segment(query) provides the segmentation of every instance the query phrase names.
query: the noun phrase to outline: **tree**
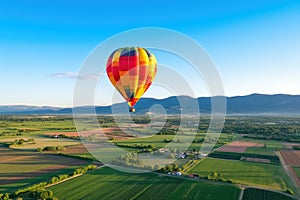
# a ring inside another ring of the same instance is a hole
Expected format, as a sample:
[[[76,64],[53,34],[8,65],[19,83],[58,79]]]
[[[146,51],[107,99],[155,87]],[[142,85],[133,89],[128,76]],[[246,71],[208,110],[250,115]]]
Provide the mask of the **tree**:
[[[159,165],[155,164],[157,165],[154,165],[154,170],[158,170],[159,169]]]
[[[172,169],[172,165],[167,165],[166,168],[167,173],[168,172],[172,172],[173,168]]]

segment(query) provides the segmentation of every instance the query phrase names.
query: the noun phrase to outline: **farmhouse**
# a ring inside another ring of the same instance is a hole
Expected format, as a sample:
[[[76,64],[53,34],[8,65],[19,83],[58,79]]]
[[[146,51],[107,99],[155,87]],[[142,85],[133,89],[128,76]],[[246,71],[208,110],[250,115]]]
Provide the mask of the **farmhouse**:
[[[181,153],[177,155],[177,158],[179,159],[183,159],[187,156],[183,153]]]

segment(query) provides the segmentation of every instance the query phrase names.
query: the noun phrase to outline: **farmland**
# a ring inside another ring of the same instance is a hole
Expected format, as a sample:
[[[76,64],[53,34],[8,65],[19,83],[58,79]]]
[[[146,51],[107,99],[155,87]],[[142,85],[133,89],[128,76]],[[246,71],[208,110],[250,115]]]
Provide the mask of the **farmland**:
[[[41,154],[36,152],[32,152],[19,150],[14,150],[6,148],[0,147],[0,172],[1,170],[0,179],[0,193],[5,192],[11,192],[24,187],[46,180],[55,175],[59,174],[68,173],[72,171],[76,168],[90,163],[87,161],[71,158],[58,156],[58,155]]]
[[[300,167],[293,167],[293,169],[297,175],[300,180]]]
[[[189,173],[196,173],[205,176],[210,174],[214,172],[220,173],[224,178],[231,179],[236,183],[241,183],[247,185],[252,185],[278,190],[283,190],[285,186],[282,185],[282,181],[285,181],[283,177],[284,172],[280,166],[265,164],[256,163],[240,161],[226,160],[215,159],[211,158],[207,158],[199,163],[199,164],[190,170]]]
[[[281,150],[280,152],[284,159],[287,164],[291,166],[296,166],[300,167],[300,151],[298,150]]]
[[[252,154],[261,155],[276,156],[275,150],[274,148],[266,147],[248,147],[245,152],[245,153]]]
[[[11,146],[11,148],[18,149],[33,151],[36,151],[37,148],[42,148],[48,146],[69,146],[81,144],[81,142],[77,140],[78,141],[75,140],[64,138],[59,139],[59,140],[52,138],[38,136],[34,136],[34,142],[32,143],[27,143],[20,145],[15,145]],[[1,139],[0,141],[4,143],[9,143],[13,142],[18,139],[22,139],[27,140],[31,138],[33,138],[29,136],[17,136],[19,137]]]
[[[1,188],[0,193],[13,191],[48,179],[56,175],[67,173],[80,166],[85,165],[88,161],[55,154],[57,153],[99,160],[106,163],[124,160],[129,152],[142,153],[146,152],[153,157],[146,157],[141,166],[154,170],[156,165],[164,170],[157,170],[161,173],[128,174],[105,167],[56,185],[50,188],[59,199],[77,199],[77,194],[79,199],[109,198],[123,198],[122,194],[138,199],[147,199],[147,197],[173,199],[191,198],[210,199],[237,199],[239,192],[239,184],[287,192],[288,188],[296,192],[295,187],[285,172],[277,155],[278,151],[283,152],[283,156],[299,175],[299,169],[297,161],[299,151],[293,150],[293,146],[298,146],[295,136],[291,131],[293,142],[289,141],[287,134],[281,133],[278,137],[268,135],[269,139],[255,133],[239,134],[237,130],[246,131],[243,126],[247,123],[254,127],[265,127],[266,136],[270,131],[269,127],[273,130],[281,126],[285,127],[292,123],[294,128],[300,126],[300,123],[296,123],[294,118],[288,119],[283,125],[281,118],[267,118],[268,121],[273,120],[276,125],[265,125],[265,119],[261,117],[231,117],[226,121],[224,131],[217,140],[205,133],[209,121],[209,117],[203,117],[198,129],[190,126],[189,118],[184,120],[182,129],[177,132],[180,120],[177,116],[169,116],[165,125],[156,122],[150,126],[148,117],[140,116],[132,117],[135,124],[131,124],[129,119],[120,116],[117,125],[112,116],[98,116],[99,124],[95,126],[88,117],[84,117],[84,122],[88,126],[80,134],[83,140],[79,140],[72,117],[68,116],[0,116],[0,143],[10,148],[1,148],[0,160],[1,180],[4,184]],[[199,151],[205,138],[212,145],[215,151],[209,154],[207,158],[202,158]],[[167,171],[182,170],[182,178],[166,175]],[[222,177],[218,180],[202,178],[215,172]],[[189,173],[199,174],[201,177],[198,181],[188,177]],[[179,154],[185,154],[184,158],[176,159]],[[57,147],[61,147],[59,151],[53,149]],[[76,197],[72,196],[72,192],[76,192]],[[232,129],[236,132],[225,132]],[[166,162],[174,162],[166,166]],[[43,151],[44,148],[53,150]],[[101,123],[101,130],[98,128]],[[85,141],[84,146],[81,141]],[[128,160],[120,164],[125,164]],[[191,162],[191,165],[185,165]]]
[[[222,185],[214,183],[202,182],[171,177],[167,177],[149,173],[143,174],[129,174],[121,172],[105,167],[72,180],[57,185],[50,188],[59,199],[118,199],[149,199],[151,196],[151,199],[182,199],[186,198],[219,200],[220,199],[238,199],[239,191],[238,187],[231,185]]]
[[[244,192],[242,200],[277,200],[292,200],[296,199],[289,196],[282,194],[276,193],[272,191],[263,190],[255,188],[246,188]]]
[[[209,157],[216,158],[224,159],[237,160],[247,160],[247,158],[250,162],[251,158],[254,161],[265,163],[270,163],[278,165],[280,165],[280,161],[278,157],[276,156],[265,155],[257,154],[242,153],[228,152],[224,152],[214,151],[213,153],[209,154]]]
[[[247,148],[252,147],[261,147],[262,145],[262,144],[251,142],[239,141],[235,141],[233,142],[232,142],[219,148],[218,151],[225,152],[232,152],[241,153],[245,152]]]

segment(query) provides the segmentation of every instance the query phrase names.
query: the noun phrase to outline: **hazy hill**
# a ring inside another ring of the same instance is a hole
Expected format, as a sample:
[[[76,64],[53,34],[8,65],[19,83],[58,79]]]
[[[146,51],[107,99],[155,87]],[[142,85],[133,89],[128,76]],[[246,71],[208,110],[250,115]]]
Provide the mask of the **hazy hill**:
[[[274,95],[252,94],[253,95],[229,97],[226,97],[227,107],[227,114],[300,114],[300,95],[288,95],[280,94]],[[185,105],[191,105],[195,100],[199,102],[201,113],[210,113],[211,109],[211,97],[201,97],[196,99],[186,96],[179,96],[177,97],[169,97],[164,99],[142,98],[136,105],[137,114],[142,114],[148,112],[151,107],[153,112],[161,113],[161,109],[157,106],[152,107],[155,104],[161,105],[165,110],[167,114],[181,114],[181,106],[179,105],[179,101]],[[44,106],[44,107],[20,105],[13,105],[9,106],[0,106],[0,114],[72,114],[72,108],[64,108]],[[96,106],[96,112],[99,114],[111,114],[112,110],[116,113],[121,114],[128,111],[128,107],[126,103],[119,103],[112,106]],[[91,106],[84,107],[79,107],[73,108],[80,113],[89,113],[95,109]],[[189,108],[185,112],[191,113],[195,113],[195,109],[187,107]]]

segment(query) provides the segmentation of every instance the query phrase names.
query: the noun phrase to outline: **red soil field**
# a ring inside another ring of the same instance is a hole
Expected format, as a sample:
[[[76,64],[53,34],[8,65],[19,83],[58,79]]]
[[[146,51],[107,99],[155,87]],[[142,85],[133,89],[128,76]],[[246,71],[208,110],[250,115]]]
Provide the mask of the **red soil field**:
[[[300,167],[300,150],[280,150],[280,153],[284,159],[287,165]]]
[[[74,137],[78,136],[87,136],[95,134],[98,135],[102,135],[103,133],[107,134],[116,132],[120,132],[122,130],[118,128],[103,128],[101,129],[96,130],[84,131],[80,132],[80,135],[79,134],[78,132],[57,132],[47,133],[47,134],[52,136],[56,135],[60,135],[60,134],[68,136],[76,136]]]
[[[218,149],[218,151],[225,152],[230,152],[241,153],[245,152],[245,150],[249,147],[261,147],[264,145],[262,144],[252,142],[240,141],[235,141],[223,146]]]
[[[6,148],[0,146],[0,167],[2,163],[4,167],[5,166],[13,166],[13,169],[6,169],[12,172],[6,174],[7,172],[0,175],[0,185],[14,183],[20,180],[31,178],[39,177],[45,174],[53,172],[58,172],[58,174],[61,169],[65,169],[70,167],[86,165],[90,162],[88,161],[55,155],[36,153],[38,152],[30,152],[19,150],[14,150]],[[22,165],[32,165],[32,171],[23,172]],[[35,167],[39,165],[41,167]]]
[[[105,139],[108,137],[112,137],[116,140],[118,140],[132,138],[132,136],[129,136],[125,133],[119,128],[102,128],[97,130],[83,131],[79,133],[77,132],[57,132],[47,133],[47,135],[52,136],[64,135],[70,137],[77,137],[81,136],[82,137],[86,137],[91,135],[95,135],[98,137],[96,138],[101,138]],[[126,130],[127,129],[122,127],[122,129]]]
[[[257,158],[247,157],[241,157],[240,161],[241,160],[243,160],[251,162],[268,163],[270,163],[272,162],[268,159]]]
[[[94,144],[90,143],[92,144],[88,144],[82,145],[84,144],[74,145],[67,147],[64,153],[67,154],[81,154],[88,153],[87,148],[86,150],[86,146],[89,150],[91,150],[99,148],[99,144]]]

